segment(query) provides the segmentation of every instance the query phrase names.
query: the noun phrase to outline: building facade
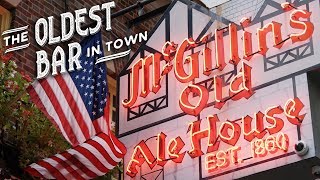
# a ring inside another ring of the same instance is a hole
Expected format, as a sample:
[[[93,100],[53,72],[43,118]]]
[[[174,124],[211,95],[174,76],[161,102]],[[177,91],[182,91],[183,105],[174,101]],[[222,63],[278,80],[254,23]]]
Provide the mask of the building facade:
[[[318,140],[319,130],[319,123],[317,115],[317,93],[318,61],[319,51],[314,40],[319,36],[316,28],[319,24],[316,19],[319,15],[319,1],[240,1],[234,0],[221,2],[222,4],[207,3],[209,10],[197,4],[183,0],[178,0],[172,2],[151,33],[150,37],[131,58],[118,77],[118,104],[117,135],[127,146],[128,152],[124,159],[124,179],[271,179],[316,179],[319,162]],[[303,13],[304,19],[297,14]],[[296,22],[302,26],[295,26]]]
[[[316,28],[320,26],[318,21],[320,14],[319,1],[311,0],[221,0],[217,1],[157,0],[141,5],[145,1],[127,0],[115,0],[116,8],[112,10],[112,31],[103,31],[103,43],[144,31],[148,31],[148,41],[127,48],[132,49],[130,56],[107,63],[110,101],[110,117],[115,123],[116,134],[127,147],[128,152],[123,161],[123,173],[120,179],[311,179],[315,179],[319,175],[320,155],[318,110],[319,88],[318,58],[320,53],[317,41],[320,35]],[[5,0],[0,2],[1,33],[7,29],[29,25],[29,38],[34,36],[34,24],[39,18],[53,16],[58,18],[63,12],[73,12],[78,9],[91,7],[105,2],[105,0],[36,0]],[[32,37],[29,48],[13,53],[19,69],[34,77],[36,68],[36,51],[41,49]],[[55,34],[60,35],[60,23],[54,23]],[[81,42],[80,36],[74,36],[69,42]],[[124,49],[105,51],[106,55],[123,51]],[[46,46],[44,50],[51,54],[54,47]]]

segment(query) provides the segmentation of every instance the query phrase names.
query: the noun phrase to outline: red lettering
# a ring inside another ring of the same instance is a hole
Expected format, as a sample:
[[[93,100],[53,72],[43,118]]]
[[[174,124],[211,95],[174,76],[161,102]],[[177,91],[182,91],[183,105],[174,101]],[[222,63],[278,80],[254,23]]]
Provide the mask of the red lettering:
[[[223,34],[224,32],[225,31],[216,29],[215,32],[215,40],[216,56],[216,68],[222,71],[226,65],[225,60],[224,49],[224,45]]]
[[[230,84],[229,95],[231,98],[231,99],[235,101],[240,99],[244,97],[247,99],[251,97],[253,94],[251,80],[251,67],[243,62],[242,63],[242,68],[241,68],[239,73],[232,79]]]
[[[260,54],[265,55],[268,50],[267,43],[267,35],[270,31],[271,32],[273,33],[273,37],[274,47],[281,49],[279,48],[281,48],[283,44],[281,30],[281,24],[274,21],[271,21],[273,22],[266,25],[261,29],[258,29],[258,36],[259,52]]]
[[[168,148],[168,153],[171,160],[176,163],[181,163],[186,153],[187,152],[180,153],[180,152],[185,145],[185,144],[182,140],[180,136],[176,138],[170,140]]]
[[[293,98],[295,99],[290,99],[286,102],[284,110],[286,116],[289,122],[295,125],[301,125],[302,122],[306,114],[299,115],[304,106],[304,105],[299,98]]]
[[[157,137],[158,139],[157,157],[157,164],[161,166],[164,166],[167,162],[166,158],[165,157],[165,138],[167,137],[162,131],[160,134],[159,133]]]
[[[179,105],[182,110],[186,113],[191,115],[196,116],[201,112],[206,105],[209,97],[209,93],[207,89],[204,87],[200,85],[194,85],[190,84],[183,90],[180,96]],[[193,93],[199,96],[199,99],[197,104],[196,105],[192,105],[189,100],[189,95]]]
[[[267,109],[265,114],[266,118],[266,121],[271,125],[266,127],[270,135],[274,134],[280,131],[284,127],[284,123],[282,119],[277,117],[274,117],[274,115],[278,114],[282,114],[283,112],[283,108],[282,110],[281,106],[274,106],[276,107],[271,107]]]
[[[221,140],[222,141],[233,146],[236,144],[239,139],[241,133],[241,129],[240,125],[234,122],[233,122],[225,121],[227,122],[222,122],[224,123],[220,126],[219,135],[219,136]],[[228,133],[231,132],[231,135]]]
[[[237,25],[233,23],[230,23],[229,26],[230,45],[230,63],[236,65],[238,64],[240,60],[238,50],[238,36]]]
[[[142,97],[146,97],[150,92],[150,87],[149,82],[150,84],[149,76],[150,72],[150,65],[152,65],[152,91],[153,93],[157,93],[161,87],[160,82],[161,77],[160,76],[160,59],[161,55],[157,53],[155,54],[151,54],[145,58],[142,62],[143,75],[142,80],[142,91],[140,95]]]
[[[131,177],[135,177],[138,172],[136,168],[136,166],[141,167],[142,164],[146,161],[151,169],[157,164],[156,159],[146,144],[145,141],[141,141],[134,149],[134,151],[130,160],[127,167],[127,172],[125,173]]]
[[[264,114],[259,111],[259,112],[255,114],[254,119],[252,117],[248,116],[244,117],[243,120],[242,125],[243,123],[243,129],[244,139],[245,139],[250,142],[255,138],[257,137],[259,139],[263,138],[267,132],[265,131],[264,126],[263,120],[264,116]],[[254,120],[255,127],[252,127],[252,121]]]
[[[213,116],[209,116],[208,115],[207,120],[209,124],[209,128],[204,130],[200,131],[200,127],[201,121],[196,121],[192,123],[189,124],[189,128],[188,132],[190,131],[191,140],[191,144],[192,148],[188,153],[192,159],[200,156],[204,154],[203,153],[201,149],[201,144],[200,139],[208,137],[208,146],[207,153],[215,151],[218,149],[220,143],[221,142],[217,140],[217,130],[216,132],[217,126],[216,124],[219,120],[216,114]]]
[[[213,80],[214,82],[213,81],[214,87],[214,99],[215,101],[214,108],[221,109],[225,103],[223,100],[223,94],[222,96],[223,88],[223,80],[222,78],[215,75]]]
[[[184,54],[187,49],[196,46],[196,44],[192,38],[188,39],[185,39],[180,46],[176,54],[175,61],[175,73],[177,80],[183,83],[186,83],[191,81],[199,77],[199,53],[201,52],[197,52],[187,56],[188,57],[184,58]],[[189,74],[186,73],[184,69],[184,63],[189,64],[191,65]]]
[[[205,169],[210,173],[211,173],[219,169],[222,169],[227,167],[231,164],[237,164],[242,162],[242,160],[240,159],[238,159],[238,151],[242,150],[241,149],[241,147],[235,146],[236,147],[232,147],[224,151],[222,150],[212,154],[207,154],[205,157]]]
[[[245,31],[243,33],[243,43],[244,53],[243,57],[244,59],[249,61],[253,56],[252,43],[252,33]]]
[[[204,67],[203,67],[204,69],[203,74],[207,76],[209,76],[211,74],[212,70],[212,59],[211,57],[212,51],[211,49],[206,47],[207,48],[203,49],[204,62],[203,61],[204,65],[203,63]]]
[[[123,100],[122,103],[125,108],[128,108],[134,105],[138,97],[139,83],[139,71],[142,66],[142,59],[139,59],[133,66],[131,70],[130,87],[130,97],[129,101],[128,99]]]
[[[308,39],[312,36],[314,29],[314,24],[308,21],[301,21],[300,18],[309,19],[312,13],[305,10],[295,10],[291,13],[290,18],[290,25],[292,28],[304,30],[303,31],[302,33],[295,33],[290,35],[292,42],[293,43],[301,41],[304,41]]]

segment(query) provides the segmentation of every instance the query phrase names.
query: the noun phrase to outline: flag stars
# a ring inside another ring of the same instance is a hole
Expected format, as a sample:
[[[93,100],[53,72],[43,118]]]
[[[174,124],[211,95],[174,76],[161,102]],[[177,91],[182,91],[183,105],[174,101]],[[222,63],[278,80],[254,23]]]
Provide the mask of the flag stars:
[[[77,71],[71,74],[70,74],[77,87],[80,94],[85,105],[92,120],[99,118],[103,115],[107,100],[106,95],[107,90],[108,90],[107,86],[108,82],[105,77],[106,70],[103,65],[95,65],[95,59],[91,58],[86,58],[82,59],[81,65],[83,66],[82,71]],[[100,57],[96,57],[97,59]]]

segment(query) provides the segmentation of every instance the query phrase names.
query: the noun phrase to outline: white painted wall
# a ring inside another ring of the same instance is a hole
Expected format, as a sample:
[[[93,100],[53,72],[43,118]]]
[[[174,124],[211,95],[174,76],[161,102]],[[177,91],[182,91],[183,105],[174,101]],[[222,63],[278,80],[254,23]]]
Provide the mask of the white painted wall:
[[[243,17],[254,17],[265,1],[266,0],[230,0],[227,2],[219,5],[215,7],[211,7],[210,10],[213,12],[223,16],[231,21],[238,23],[241,19]],[[212,0],[212,3],[216,1]]]
[[[219,5],[226,3],[227,2],[231,0],[201,0],[208,8],[212,8]]]
[[[273,81],[285,76],[291,76],[259,90],[248,100],[244,99],[235,102],[230,100],[220,111],[210,106],[202,111],[199,118],[203,119],[209,115],[217,114],[221,121],[236,119],[246,115],[253,115],[254,112],[262,111],[271,106],[281,105],[283,107],[287,100],[294,97],[294,88],[296,89],[297,95],[302,101],[305,106],[302,113],[307,113],[305,118],[301,127],[301,135],[303,140],[307,142],[310,147],[308,155],[302,158],[315,157],[315,153],[309,98],[306,73],[294,76],[296,86],[293,85],[292,73],[311,67],[315,65],[319,64],[318,57],[320,57],[320,48],[318,43],[313,43],[314,47],[314,55],[308,57],[269,71],[264,72],[263,56],[257,55],[247,63],[252,67],[253,81],[254,87]],[[165,133],[168,139],[180,136],[186,144],[183,151],[191,150],[189,134],[187,132],[188,123],[198,120],[192,116],[186,115],[150,128],[142,130],[121,138],[121,141],[127,146],[128,152],[124,159],[125,169],[131,157],[134,146],[141,141],[156,135],[161,132]],[[120,134],[134,130],[140,127],[160,121],[178,114],[182,112],[178,104],[179,100],[179,94],[186,85],[177,81],[173,71],[169,73],[169,103],[167,108],[146,115],[128,122],[126,109],[120,104],[119,120]],[[243,16],[255,16],[264,1],[260,0],[243,1],[241,0],[232,0],[210,10],[232,21],[238,23]],[[191,159],[187,154],[184,159],[183,163],[177,164],[169,162],[165,165],[164,172],[165,180],[178,179],[184,180],[189,179],[199,179],[199,158]],[[187,37],[187,6],[179,1],[177,3],[170,13],[170,19],[171,27],[170,32],[171,40],[180,44],[183,39]],[[233,179],[242,177],[273,168],[302,160],[303,159],[295,154],[283,158],[271,161],[220,176],[218,179]],[[196,10],[193,10],[193,36],[197,37],[202,29],[210,19],[210,17]],[[164,36],[165,30],[163,22],[148,41],[147,45],[160,51],[165,41]],[[289,123],[283,116],[286,125],[282,131],[290,136],[290,147],[288,153],[293,152],[294,143],[298,140],[296,126]],[[288,12],[262,22],[265,24],[273,20],[283,23],[283,35],[290,34],[289,18]],[[284,52],[307,42],[297,43],[293,45],[289,41],[281,50],[270,47],[267,57]],[[122,76],[120,81],[120,101],[127,98],[128,94],[128,76]],[[264,158],[254,159],[248,160],[236,167],[234,166],[216,172],[221,173],[283,154],[279,154],[269,155]],[[320,22],[316,20],[319,16],[319,2],[314,0],[310,6],[310,10],[315,15],[310,19],[315,25],[315,27],[320,27]],[[156,94],[151,94],[146,98],[139,98],[136,105],[140,104],[165,95],[165,90],[166,86],[163,82],[162,89]],[[241,155],[243,157],[250,155],[249,143],[244,140],[242,135],[237,145],[242,146]],[[141,175],[162,168],[157,165],[152,171],[145,163],[139,171],[140,172],[135,179],[140,179]],[[147,142],[155,156],[156,152],[156,142],[154,138]],[[202,168],[202,177],[210,177],[215,173],[209,173],[204,170],[204,163],[202,158],[201,166]],[[215,72],[212,74],[220,74],[228,72],[232,70],[234,66],[228,65],[223,72]],[[215,22],[208,32],[214,32],[215,28],[225,25]],[[255,32],[257,28],[261,27],[260,23],[248,28],[251,32]],[[225,52],[229,52],[228,36],[225,36]],[[202,75],[195,82],[199,82],[209,78]],[[257,49],[256,34],[254,36],[254,49]],[[320,38],[320,33],[315,31],[313,37]],[[211,91],[209,101],[213,102],[213,94]],[[146,179],[151,179],[158,174],[149,175]],[[128,69],[140,58],[138,56],[131,64]],[[203,140],[203,151],[205,151],[207,146]],[[229,147],[224,144],[220,149],[226,149]],[[242,56],[242,46],[239,47],[240,56]],[[202,127],[204,129],[207,125],[204,120]],[[239,42],[241,42],[241,31],[239,31]],[[209,43],[209,47],[214,47],[214,43]],[[273,12],[271,8],[264,13]],[[124,179],[131,179],[126,174]],[[202,46],[195,50],[202,50]],[[267,44],[273,44],[269,40]],[[226,54],[226,59],[229,59],[228,55]],[[199,66],[202,67],[202,61]]]

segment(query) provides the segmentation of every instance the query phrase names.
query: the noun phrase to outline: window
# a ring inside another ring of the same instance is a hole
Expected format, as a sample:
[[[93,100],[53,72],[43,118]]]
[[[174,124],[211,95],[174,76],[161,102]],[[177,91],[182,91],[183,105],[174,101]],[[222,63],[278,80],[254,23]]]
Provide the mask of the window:
[[[1,5],[0,8],[0,34],[2,34],[2,32],[9,29],[11,24],[11,15],[10,11],[9,11],[3,7]],[[3,41],[2,39],[0,42],[0,47],[2,47],[4,42]]]

